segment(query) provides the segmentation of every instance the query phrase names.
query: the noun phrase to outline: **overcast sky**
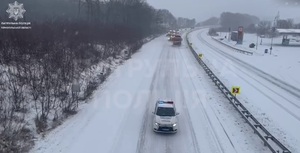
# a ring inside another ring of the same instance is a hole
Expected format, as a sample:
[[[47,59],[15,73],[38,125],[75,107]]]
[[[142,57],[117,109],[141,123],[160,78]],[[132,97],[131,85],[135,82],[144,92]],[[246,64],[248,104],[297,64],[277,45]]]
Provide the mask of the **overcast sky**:
[[[294,3],[292,4],[276,2],[274,1],[287,1],[285,0],[147,0],[148,3],[156,8],[163,9],[168,9],[174,16],[178,17],[182,17],[195,18],[197,22],[202,21],[212,16],[219,17],[221,13],[227,11],[234,12],[245,13],[257,16],[263,20],[267,19],[269,20],[273,20],[279,10],[281,19],[292,18],[297,22],[300,22],[300,3],[298,4]]]

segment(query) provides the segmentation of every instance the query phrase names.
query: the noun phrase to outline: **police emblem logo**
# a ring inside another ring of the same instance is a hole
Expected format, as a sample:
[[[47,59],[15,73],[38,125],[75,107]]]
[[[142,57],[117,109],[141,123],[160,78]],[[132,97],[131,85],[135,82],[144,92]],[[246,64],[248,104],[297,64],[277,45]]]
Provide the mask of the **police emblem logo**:
[[[14,3],[10,3],[9,6],[9,8],[5,11],[9,14],[9,18],[13,18],[16,22],[19,18],[23,18],[23,14],[27,11],[24,8],[23,4],[22,3],[18,3],[16,0]]]

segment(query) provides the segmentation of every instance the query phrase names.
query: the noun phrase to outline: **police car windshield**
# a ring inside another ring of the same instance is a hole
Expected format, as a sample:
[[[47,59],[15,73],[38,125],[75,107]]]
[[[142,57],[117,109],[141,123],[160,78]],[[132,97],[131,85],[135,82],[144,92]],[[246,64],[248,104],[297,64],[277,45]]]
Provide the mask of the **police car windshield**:
[[[175,112],[173,108],[159,107],[157,109],[156,115],[161,116],[175,116]]]

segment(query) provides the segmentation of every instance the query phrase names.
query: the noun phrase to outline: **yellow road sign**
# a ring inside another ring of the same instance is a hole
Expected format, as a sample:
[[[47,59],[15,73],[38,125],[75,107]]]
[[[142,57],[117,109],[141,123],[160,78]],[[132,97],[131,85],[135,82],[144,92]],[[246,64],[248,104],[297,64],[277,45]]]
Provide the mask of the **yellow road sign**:
[[[199,59],[200,58],[203,58],[203,54],[198,54]]]
[[[241,92],[241,88],[237,86],[233,86],[231,92],[232,94],[237,95],[235,94],[240,94]]]

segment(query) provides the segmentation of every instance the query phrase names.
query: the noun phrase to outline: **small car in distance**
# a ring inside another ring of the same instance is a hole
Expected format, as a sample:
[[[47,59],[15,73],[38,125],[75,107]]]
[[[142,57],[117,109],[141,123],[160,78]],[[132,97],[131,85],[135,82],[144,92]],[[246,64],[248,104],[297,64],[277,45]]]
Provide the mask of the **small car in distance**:
[[[178,122],[177,115],[179,115],[180,114],[176,112],[176,108],[174,102],[169,100],[158,100],[155,105],[155,109],[153,113],[154,114],[153,121],[153,130],[154,132],[165,133],[176,133],[178,129],[177,120]]]

